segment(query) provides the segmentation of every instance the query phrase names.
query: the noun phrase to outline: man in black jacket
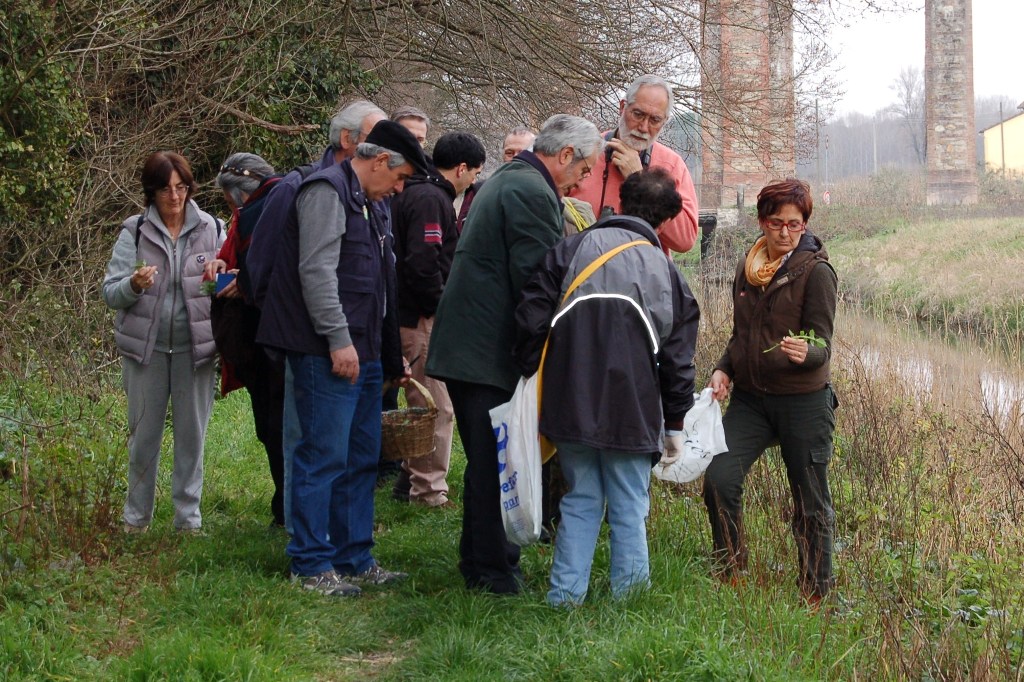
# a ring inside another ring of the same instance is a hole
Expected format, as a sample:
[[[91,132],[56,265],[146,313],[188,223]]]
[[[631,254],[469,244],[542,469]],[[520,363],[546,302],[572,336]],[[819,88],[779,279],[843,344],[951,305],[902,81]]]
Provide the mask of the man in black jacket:
[[[483,145],[475,136],[465,132],[452,132],[439,138],[433,150],[434,167],[427,175],[417,175],[406,181],[405,190],[392,201],[392,211],[398,284],[398,306],[403,355],[412,363],[413,377],[428,389],[438,408],[434,434],[435,454],[403,462],[403,471],[394,485],[393,497],[433,508],[454,506],[449,499],[446,478],[451,454],[454,420],[452,405],[443,382],[426,376],[424,370],[434,316],[450,270],[458,236],[454,198],[474,183],[482,168],[486,155]],[[409,406],[426,406],[426,400],[414,386],[406,389]]]

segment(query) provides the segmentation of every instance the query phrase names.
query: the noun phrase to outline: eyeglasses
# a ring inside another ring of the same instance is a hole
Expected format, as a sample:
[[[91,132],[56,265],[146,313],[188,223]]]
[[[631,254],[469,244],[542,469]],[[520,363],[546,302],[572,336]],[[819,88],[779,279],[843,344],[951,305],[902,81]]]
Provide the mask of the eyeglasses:
[[[581,176],[581,180],[582,179],[588,178],[591,174],[592,169],[587,162],[585,158],[581,158],[580,160],[584,167],[584,171]]]
[[[372,125],[369,130],[365,129],[360,129],[352,131],[352,139],[354,144],[359,144],[366,141],[366,139],[372,131]]]
[[[789,221],[784,221],[774,218],[764,220],[764,225],[769,229],[775,231],[779,231],[783,228],[787,228],[791,232],[802,232],[806,227],[806,223],[797,220]]]
[[[189,186],[184,184],[179,184],[174,186],[169,186],[156,190],[156,193],[165,197],[169,196],[173,193],[180,195],[188,194]]]
[[[629,117],[638,124],[646,121],[653,127],[658,127],[664,124],[667,119],[663,116],[653,115],[636,108],[630,108],[625,111]]]

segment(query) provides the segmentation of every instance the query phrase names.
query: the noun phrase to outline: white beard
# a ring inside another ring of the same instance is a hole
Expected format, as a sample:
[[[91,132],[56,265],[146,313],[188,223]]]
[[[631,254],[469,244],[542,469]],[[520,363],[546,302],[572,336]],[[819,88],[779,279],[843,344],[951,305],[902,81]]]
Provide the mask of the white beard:
[[[636,131],[631,131],[625,121],[624,116],[620,116],[620,121],[617,133],[620,140],[628,147],[638,152],[642,152],[653,146],[657,138],[657,135],[645,135]]]

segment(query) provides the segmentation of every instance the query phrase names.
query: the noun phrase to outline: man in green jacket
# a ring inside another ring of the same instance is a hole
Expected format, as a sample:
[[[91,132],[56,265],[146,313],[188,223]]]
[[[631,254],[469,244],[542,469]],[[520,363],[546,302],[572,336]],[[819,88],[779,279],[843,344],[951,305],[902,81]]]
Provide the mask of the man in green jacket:
[[[533,151],[524,151],[496,171],[476,196],[457,247],[453,266],[436,314],[426,369],[428,375],[446,381],[467,460],[464,480],[462,537],[460,543],[460,570],[468,587],[503,594],[514,594],[520,590],[519,548],[507,541],[500,516],[498,478],[497,446],[487,411],[510,400],[520,375],[511,353],[515,337],[514,313],[522,288],[549,248],[563,236],[562,198],[591,172],[604,145],[596,126],[582,118],[561,114],[549,118],[536,138]]]

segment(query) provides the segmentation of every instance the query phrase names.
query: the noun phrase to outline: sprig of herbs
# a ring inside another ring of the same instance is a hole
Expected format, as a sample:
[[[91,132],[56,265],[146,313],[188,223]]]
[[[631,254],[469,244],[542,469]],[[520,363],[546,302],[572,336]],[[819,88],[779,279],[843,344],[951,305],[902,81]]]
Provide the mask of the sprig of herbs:
[[[143,259],[140,259],[135,262],[135,269],[137,270],[143,268],[147,266],[147,262]]]
[[[213,295],[216,291],[216,284],[217,284],[215,280],[206,280],[201,282],[200,287],[200,292],[205,295]]]
[[[788,336],[792,338],[801,339],[811,345],[823,348],[827,345],[826,340],[818,336],[817,336],[814,330],[810,329],[809,331],[802,330],[796,334],[791,330],[788,331]],[[761,352],[767,353],[778,348],[781,344],[781,340],[780,342]]]

